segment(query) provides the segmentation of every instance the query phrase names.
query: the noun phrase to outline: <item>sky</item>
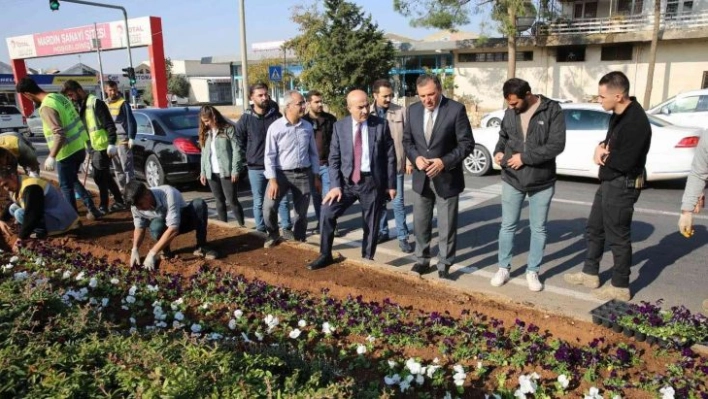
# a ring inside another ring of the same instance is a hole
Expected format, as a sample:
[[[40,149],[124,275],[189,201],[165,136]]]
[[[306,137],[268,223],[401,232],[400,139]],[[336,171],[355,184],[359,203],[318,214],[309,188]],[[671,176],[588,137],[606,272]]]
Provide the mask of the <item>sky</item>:
[[[161,17],[166,56],[172,59],[199,59],[206,56],[236,55],[240,52],[239,0],[91,0],[125,7],[129,18],[152,16]],[[106,22],[122,20],[122,13],[117,10],[60,2],[60,11],[51,12],[48,0],[0,0],[0,23],[3,35],[0,45],[0,61],[10,62],[5,38],[92,24],[96,22]],[[294,6],[312,4],[313,0],[245,0],[246,18],[246,36],[249,49],[252,43],[285,40],[298,35],[298,27],[290,18]],[[415,39],[419,39],[437,31],[411,27],[407,19],[393,11],[393,0],[350,0],[361,7],[364,12],[369,13],[385,32],[394,33]],[[42,58],[27,60],[27,66],[36,69],[65,69],[80,62],[98,69],[98,59],[94,52],[78,55]],[[104,70],[108,73],[116,73],[128,65],[125,49],[102,53]],[[134,66],[148,59],[146,48],[137,48],[132,51]],[[475,14],[473,24],[460,28],[465,31],[479,32],[478,26],[481,16]]]

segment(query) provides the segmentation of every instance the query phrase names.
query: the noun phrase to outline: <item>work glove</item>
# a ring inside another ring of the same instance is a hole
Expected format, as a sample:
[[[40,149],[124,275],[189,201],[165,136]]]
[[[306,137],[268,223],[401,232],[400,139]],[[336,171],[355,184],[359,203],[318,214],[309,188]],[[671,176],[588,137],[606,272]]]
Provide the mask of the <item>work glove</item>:
[[[56,159],[53,157],[50,156],[46,158],[44,165],[45,170],[48,171],[54,171],[55,169],[56,163]]]
[[[134,247],[133,246],[131,253],[130,262],[130,266],[136,265],[140,265],[140,254],[138,248]]]
[[[156,253],[152,251],[150,251],[146,257],[143,263],[143,269],[150,271],[152,271],[155,269],[156,259]]]
[[[128,144],[129,149],[133,149],[132,148],[134,144],[134,139],[129,139]]]
[[[679,219],[678,223],[679,231],[683,236],[687,238],[691,237],[694,233],[692,226],[692,213],[688,212],[682,212]]]
[[[39,172],[40,171],[36,171],[30,170],[28,173],[29,176],[35,178],[36,178],[40,177]]]
[[[108,145],[107,150],[107,155],[110,157],[117,155],[118,151],[117,147],[114,145]]]

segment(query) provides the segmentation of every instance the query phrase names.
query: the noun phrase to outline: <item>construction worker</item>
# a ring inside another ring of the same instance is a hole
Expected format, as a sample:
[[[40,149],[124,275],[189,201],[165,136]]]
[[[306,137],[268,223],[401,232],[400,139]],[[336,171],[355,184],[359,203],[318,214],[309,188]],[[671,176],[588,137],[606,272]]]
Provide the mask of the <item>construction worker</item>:
[[[79,105],[79,113],[89,134],[91,151],[91,164],[93,168],[93,178],[99,189],[100,204],[98,209],[103,213],[120,211],[126,209],[121,192],[112,175],[110,169],[111,157],[116,156],[118,151],[116,145],[117,136],[115,124],[107,106],[93,94],[88,94],[76,80],[68,80],[63,84],[62,93]],[[109,190],[115,201],[109,209]]]
[[[136,133],[137,128],[137,124],[129,104],[121,95],[116,82],[112,81],[107,81],[104,88],[107,95],[106,103],[115,123],[117,135],[117,147],[118,151],[117,156],[111,157],[116,176],[117,183],[121,191],[124,190],[126,184],[134,178],[134,172],[132,148]]]
[[[39,164],[37,158],[36,150],[33,146],[32,143],[19,133],[15,132],[0,133],[0,148],[3,148],[9,151],[17,158],[19,166],[22,166],[27,174],[33,177],[39,177]]]
[[[101,213],[95,206],[91,197],[78,179],[78,173],[86,156],[85,145],[89,139],[87,131],[71,101],[63,95],[56,93],[47,93],[38,86],[36,82],[29,77],[25,77],[19,81],[16,87],[17,92],[27,99],[36,103],[41,103],[39,112],[43,125],[43,132],[49,148],[49,155],[44,163],[44,169],[51,172],[56,168],[61,190],[67,201],[76,211],[75,190],[79,193],[88,211],[87,218],[93,220],[101,217]]]
[[[8,222],[14,217],[20,227],[17,239],[12,246],[15,252],[21,245],[23,240],[30,238],[44,238],[48,236],[60,234],[74,229],[80,226],[78,214],[66,199],[50,182],[38,177],[20,176],[17,171],[18,163],[17,159],[8,149],[0,148],[0,187],[8,192],[12,201],[3,213],[0,219],[0,231],[9,236],[11,232]]]

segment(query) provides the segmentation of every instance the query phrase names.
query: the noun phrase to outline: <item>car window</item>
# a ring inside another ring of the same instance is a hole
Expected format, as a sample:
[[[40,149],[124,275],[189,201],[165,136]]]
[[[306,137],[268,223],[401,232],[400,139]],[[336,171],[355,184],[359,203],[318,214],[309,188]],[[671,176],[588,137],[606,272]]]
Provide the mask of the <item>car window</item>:
[[[599,111],[579,109],[567,109],[563,111],[564,113],[567,130],[607,130],[609,125],[610,114]]]
[[[164,116],[160,116],[160,119],[168,130],[174,130],[198,129],[199,125],[199,111],[193,111],[195,112],[190,112],[171,114]]]
[[[682,112],[694,112],[698,106],[699,96],[690,96],[678,98],[671,104],[668,107],[671,112],[681,113]]]
[[[134,116],[136,120],[137,126],[137,133],[140,134],[150,134],[150,135],[154,134],[153,128],[150,122],[148,117],[142,114],[135,113]]]
[[[696,109],[697,112],[703,112],[708,111],[708,95],[700,95],[699,98],[698,103]]]
[[[0,106],[0,115],[15,115],[20,114],[20,113],[19,109],[13,106]]]
[[[664,127],[673,126],[673,124],[665,120],[658,117],[656,117],[652,115],[647,115],[648,118],[651,125],[659,127]]]

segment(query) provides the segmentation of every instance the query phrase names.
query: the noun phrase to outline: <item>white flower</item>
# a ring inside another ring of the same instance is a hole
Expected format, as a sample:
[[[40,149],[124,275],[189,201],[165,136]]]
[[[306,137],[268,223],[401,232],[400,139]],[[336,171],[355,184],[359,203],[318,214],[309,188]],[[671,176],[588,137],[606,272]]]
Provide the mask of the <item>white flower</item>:
[[[109,298],[103,298],[102,301],[102,306],[105,307],[107,306],[109,302]]]
[[[558,376],[557,381],[562,388],[562,389],[566,389],[568,386],[570,382],[570,381],[566,375],[563,374]]]
[[[120,281],[116,278],[112,278],[110,281],[111,284],[115,285],[119,284]]]
[[[600,393],[599,389],[595,387],[591,387],[589,390],[588,394],[584,396],[584,399],[603,399],[602,395],[600,395]]]
[[[666,386],[662,388],[658,391],[662,394],[662,399],[674,399],[675,391],[671,386]]]
[[[6,271],[10,270],[15,267],[14,266],[14,265],[10,263],[7,264],[2,267],[4,273],[4,271]]]
[[[130,317],[129,320],[131,324],[135,324],[136,323],[136,319],[132,317]]]
[[[303,328],[307,326],[307,322],[305,320],[301,319],[300,321],[299,319],[298,326],[301,328]]]
[[[359,344],[356,350],[356,351],[358,355],[362,355],[366,353],[367,351],[366,347],[363,345]]]
[[[173,323],[173,328],[175,329],[179,329],[183,327],[185,325],[176,320],[174,320]]]
[[[438,364],[439,362],[439,360],[436,356],[433,360],[433,363]]]
[[[98,286],[98,282],[96,277],[91,277],[91,278],[88,285],[89,285],[90,288],[96,288]]]
[[[411,373],[412,374],[416,375],[418,374],[422,374],[422,364],[414,360],[413,358],[409,358],[405,363],[405,367],[408,368]]]
[[[239,309],[238,309],[234,311],[233,314],[236,320],[240,319],[243,315],[243,312]]]
[[[452,399],[452,394],[451,396],[450,392],[446,392],[445,397],[444,395],[443,399]]]
[[[537,384],[535,383],[533,375],[521,375],[518,379],[519,385],[520,385],[519,389],[522,393],[527,394],[534,394],[537,388]]]
[[[401,380],[400,375],[398,374],[394,374],[393,376],[389,377],[388,376],[384,377],[384,381],[386,385],[390,385],[389,386],[398,384]]]
[[[135,295],[137,291],[137,286],[133,284],[129,290],[129,295],[133,296]]]
[[[199,324],[195,323],[196,324],[192,324],[191,329],[191,330],[193,333],[197,333],[201,332],[202,328],[203,327]]]
[[[45,260],[40,257],[39,257],[35,259],[35,264],[39,266],[44,266],[45,264]]]
[[[62,276],[62,279],[69,279],[71,276],[71,272],[67,270],[67,271],[64,272]]]
[[[399,383],[399,385],[400,391],[403,392],[407,391],[410,387],[410,381],[406,380],[404,380]]]
[[[300,336],[301,332],[299,329],[294,329],[289,333],[289,337],[292,339],[296,339]]]
[[[425,377],[421,374],[420,374],[416,376],[416,383],[419,385],[423,385],[425,380]]]
[[[248,338],[248,337],[246,333],[242,332],[241,335],[244,341],[244,342],[249,343],[253,342]]]
[[[137,329],[135,327],[131,327],[129,330],[129,333],[132,334],[137,332]]]
[[[455,385],[459,387],[463,386],[465,380],[467,376],[464,370],[463,366],[458,364],[452,368],[456,372],[453,376],[453,381]]]
[[[514,393],[514,397],[518,399],[526,399],[526,395],[521,389],[517,389]]]
[[[184,314],[181,312],[176,312],[174,315],[174,319],[180,321],[184,320]]]
[[[482,369],[483,367],[483,363],[480,361],[477,362],[477,367],[478,369]]]
[[[262,341],[264,337],[264,335],[263,334],[259,332],[255,332],[254,334],[258,340],[258,341]]]
[[[374,343],[376,339],[376,338],[370,335],[366,338],[366,340],[367,342]]]
[[[90,298],[89,303],[90,305],[94,305],[94,306],[98,304],[97,300],[94,298]]]
[[[207,339],[210,340],[219,340],[223,338],[223,335],[222,335],[218,333],[214,332],[210,334]]]
[[[28,273],[25,271],[21,272],[19,272],[14,274],[14,280],[17,281],[22,281],[28,278]]]
[[[322,326],[322,331],[325,335],[329,335],[333,333],[335,331],[335,327],[333,326],[328,322],[324,322]]]
[[[9,263],[15,263],[19,261],[19,257],[17,256],[12,256],[9,261],[11,262]]]
[[[265,317],[264,321],[267,326],[269,331],[276,327],[279,323],[279,319],[276,317],[270,314],[269,314]]]
[[[235,319],[230,319],[229,323],[228,324],[229,329],[234,330],[236,329],[237,325],[237,323]]]
[[[622,399],[622,397],[618,394],[612,397],[614,398],[611,399]],[[670,397],[673,398],[673,397],[674,396]]]
[[[155,324],[155,326],[159,328],[163,328],[167,327],[167,323],[163,322],[165,321],[160,321]]]
[[[146,289],[150,292],[156,292],[160,289],[159,288],[157,285],[149,285],[149,283],[146,287]]]
[[[183,300],[184,299],[180,298],[171,303],[171,307],[173,311],[177,311],[179,308],[179,304],[180,306],[183,302]]]
[[[200,308],[202,309],[206,309],[205,310],[209,308],[210,303],[209,302],[205,302]]]
[[[85,275],[86,274],[82,271],[80,272],[79,272],[75,278],[76,281],[80,281],[80,280],[84,279]]]
[[[397,365],[397,363],[391,360],[388,360],[388,364],[390,368],[395,368]]]
[[[428,365],[426,372],[426,376],[429,378],[433,378],[434,373],[439,369],[442,367],[438,365],[430,365],[429,367]]]
[[[129,303],[130,304],[135,303],[136,300],[134,296],[130,295],[125,298],[125,302]]]

